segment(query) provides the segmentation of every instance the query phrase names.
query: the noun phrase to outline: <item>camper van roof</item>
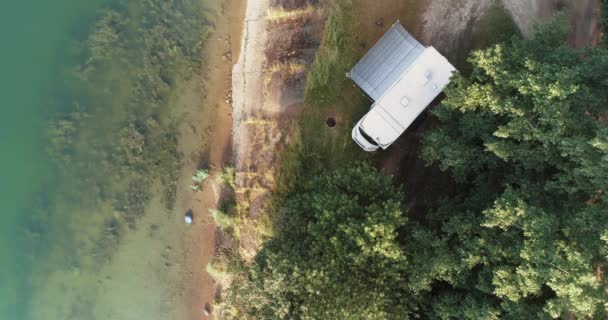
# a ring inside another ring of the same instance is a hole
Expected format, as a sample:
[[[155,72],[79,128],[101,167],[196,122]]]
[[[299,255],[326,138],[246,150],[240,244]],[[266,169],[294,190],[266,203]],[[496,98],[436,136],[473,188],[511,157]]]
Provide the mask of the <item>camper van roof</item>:
[[[425,47],[421,44],[406,31],[398,20],[368,52],[353,68],[347,75],[376,102],[411,66],[418,57],[424,51]]]

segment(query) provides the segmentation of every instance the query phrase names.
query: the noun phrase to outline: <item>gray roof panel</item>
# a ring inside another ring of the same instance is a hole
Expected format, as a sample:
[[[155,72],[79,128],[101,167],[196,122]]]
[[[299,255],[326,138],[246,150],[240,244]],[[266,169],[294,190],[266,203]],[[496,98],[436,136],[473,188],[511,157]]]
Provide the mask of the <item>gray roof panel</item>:
[[[353,68],[349,73],[349,77],[376,102],[391,86],[399,80],[412,64],[425,49],[416,39],[411,36],[399,22],[396,22],[386,33]]]

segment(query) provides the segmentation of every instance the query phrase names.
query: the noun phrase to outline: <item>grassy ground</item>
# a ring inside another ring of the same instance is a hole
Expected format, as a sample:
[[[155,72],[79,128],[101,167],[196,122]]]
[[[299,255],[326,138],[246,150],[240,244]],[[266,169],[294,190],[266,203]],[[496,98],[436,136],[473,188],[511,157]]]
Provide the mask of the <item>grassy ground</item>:
[[[283,153],[281,164],[278,169],[277,184],[278,194],[286,194],[296,186],[297,182],[313,175],[320,170],[343,164],[352,159],[366,158],[350,140],[350,129],[357,118],[366,112],[369,103],[359,90],[353,87],[351,81],[344,75],[357,60],[358,55],[353,48],[353,40],[347,26],[352,25],[352,17],[349,13],[351,5],[345,1],[340,1],[331,7],[320,48],[316,60],[309,73],[305,94],[305,107],[298,121],[293,123],[287,146]],[[338,124],[330,129],[325,123],[328,117],[334,117]]]

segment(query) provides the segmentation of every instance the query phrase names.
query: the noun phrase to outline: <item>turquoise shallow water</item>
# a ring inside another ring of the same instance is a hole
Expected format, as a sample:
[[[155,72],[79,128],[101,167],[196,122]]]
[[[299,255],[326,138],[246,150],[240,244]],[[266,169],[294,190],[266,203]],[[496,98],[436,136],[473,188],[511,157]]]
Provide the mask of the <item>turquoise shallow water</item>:
[[[56,72],[65,61],[68,41],[90,26],[95,17],[95,12],[101,1],[59,0],[55,1],[34,0],[30,1],[0,1],[0,40],[2,44],[0,52],[0,153],[0,319],[14,320],[27,319],[29,299],[31,295],[27,281],[33,262],[32,241],[26,241],[26,220],[31,211],[36,198],[52,189],[53,175],[46,152],[46,118],[53,111],[48,99],[62,79]]]

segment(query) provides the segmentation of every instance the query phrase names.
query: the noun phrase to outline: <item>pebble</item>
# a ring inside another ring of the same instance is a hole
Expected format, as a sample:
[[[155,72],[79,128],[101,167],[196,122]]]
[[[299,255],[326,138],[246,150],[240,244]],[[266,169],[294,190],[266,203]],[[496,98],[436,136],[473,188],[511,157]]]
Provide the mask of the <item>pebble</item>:
[[[232,61],[232,53],[230,52],[228,52],[223,55],[222,54],[222,59],[225,63],[226,62]]]
[[[206,318],[207,317],[211,314],[212,309],[211,311],[211,306],[208,302],[203,309],[203,314]]]
[[[193,222],[193,214],[192,210],[188,210],[185,214],[184,219],[186,224],[192,224]]]

